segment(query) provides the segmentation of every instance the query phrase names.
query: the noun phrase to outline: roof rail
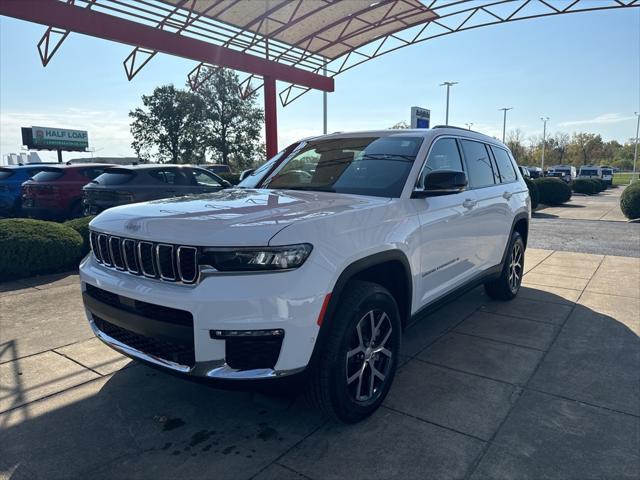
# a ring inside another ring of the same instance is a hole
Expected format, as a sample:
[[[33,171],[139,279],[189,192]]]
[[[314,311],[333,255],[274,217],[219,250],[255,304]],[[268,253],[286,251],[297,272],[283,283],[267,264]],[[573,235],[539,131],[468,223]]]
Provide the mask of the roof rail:
[[[461,130],[469,132],[478,133],[480,134],[480,132],[466,128],[462,127],[447,125],[437,125],[430,128],[434,129],[438,129],[447,128]]]

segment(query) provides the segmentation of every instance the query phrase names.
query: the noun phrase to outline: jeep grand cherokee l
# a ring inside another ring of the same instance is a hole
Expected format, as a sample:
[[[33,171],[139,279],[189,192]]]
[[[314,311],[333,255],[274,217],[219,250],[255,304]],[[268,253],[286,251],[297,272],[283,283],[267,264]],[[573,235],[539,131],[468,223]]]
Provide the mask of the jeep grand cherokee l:
[[[217,193],[116,207],[97,216],[90,224],[92,252],[81,264],[82,293],[89,323],[100,340],[132,358],[181,374],[234,385],[290,377],[304,380],[310,398],[326,411],[344,422],[356,422],[371,414],[381,404],[391,386],[399,360],[402,330],[412,319],[466,289],[484,283],[488,296],[508,301],[518,293],[523,273],[530,209],[528,190],[507,147],[493,138],[458,128],[435,128],[430,130],[382,131],[329,135],[301,141],[277,166],[251,189],[228,189]]]

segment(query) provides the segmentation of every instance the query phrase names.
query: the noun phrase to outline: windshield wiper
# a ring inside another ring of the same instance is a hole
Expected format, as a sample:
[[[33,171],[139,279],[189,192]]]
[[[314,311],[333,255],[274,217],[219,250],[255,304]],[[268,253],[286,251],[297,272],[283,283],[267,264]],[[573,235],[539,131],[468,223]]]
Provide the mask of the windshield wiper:
[[[366,159],[377,160],[381,159],[386,160],[392,160],[412,162],[417,158],[413,155],[401,154],[396,154],[390,153],[388,154],[366,154],[358,159]]]

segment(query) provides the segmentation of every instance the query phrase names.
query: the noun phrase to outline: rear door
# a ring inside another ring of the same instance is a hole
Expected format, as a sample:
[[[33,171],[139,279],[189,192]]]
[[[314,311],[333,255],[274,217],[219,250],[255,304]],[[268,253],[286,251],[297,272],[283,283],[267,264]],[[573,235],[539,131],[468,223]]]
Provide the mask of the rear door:
[[[186,169],[175,167],[167,167],[160,169],[155,169],[149,172],[149,175],[160,183],[157,190],[153,192],[155,198],[166,198],[186,195],[191,192],[192,185],[184,171]]]
[[[473,253],[473,262],[478,265],[479,269],[484,270],[500,263],[506,237],[510,227],[509,212],[504,186],[500,184],[500,177],[489,150],[489,146],[479,141],[461,138],[460,142],[466,167],[468,171],[470,187],[476,195],[477,204],[472,213],[473,221],[476,233],[475,243],[476,247]]]
[[[476,267],[473,253],[476,247],[475,227],[471,216],[476,204],[474,191],[465,191],[454,194],[413,199],[420,219],[420,260],[421,264],[420,301],[422,305],[435,300],[463,283],[475,273]],[[454,137],[442,137],[435,140],[431,148],[418,180],[420,186],[424,185],[424,179],[429,172],[440,170],[448,170],[465,171],[457,142]]]

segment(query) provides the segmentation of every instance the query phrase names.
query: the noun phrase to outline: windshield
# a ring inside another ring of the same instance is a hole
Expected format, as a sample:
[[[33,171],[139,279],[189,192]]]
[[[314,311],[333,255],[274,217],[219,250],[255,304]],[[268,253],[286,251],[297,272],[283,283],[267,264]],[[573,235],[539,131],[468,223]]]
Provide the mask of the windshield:
[[[389,137],[375,137],[324,139],[309,142],[283,162],[279,169],[264,182],[263,188],[320,191],[386,197],[399,197],[423,140],[422,137],[391,136]]]
[[[296,147],[301,144],[296,142],[279,152],[266,162],[257,168],[237,185],[238,188],[256,188],[258,185],[281,159],[291,154]]]
[[[612,170],[610,169],[602,169],[602,174],[605,175],[610,175],[612,174]]]
[[[95,178],[91,183],[102,185],[120,185],[125,184],[134,179],[135,173],[129,170],[125,169],[110,169]]]
[[[582,175],[587,175],[591,176],[598,175],[598,174],[597,170],[593,169],[584,169],[580,171],[581,176]]]
[[[47,168],[38,173],[32,177],[32,181],[33,180],[37,182],[47,182],[54,181],[60,178],[64,175],[64,170],[59,168]]]

